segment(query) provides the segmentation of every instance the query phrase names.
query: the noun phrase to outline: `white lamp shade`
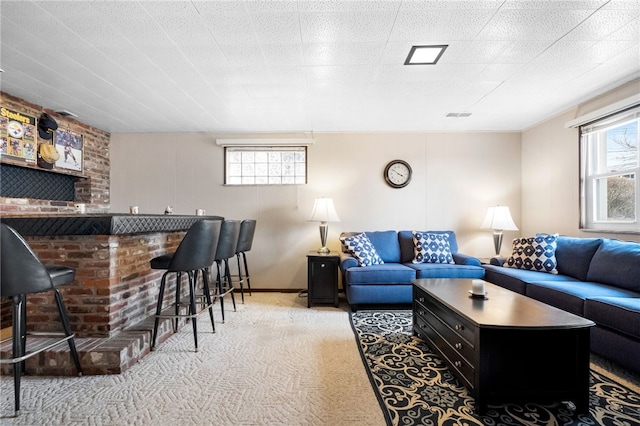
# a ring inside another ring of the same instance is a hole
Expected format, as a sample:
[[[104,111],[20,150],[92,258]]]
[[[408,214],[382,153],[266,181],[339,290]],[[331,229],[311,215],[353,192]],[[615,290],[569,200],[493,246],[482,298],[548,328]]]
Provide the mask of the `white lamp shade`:
[[[313,210],[311,216],[310,221],[323,222],[339,222],[340,220],[335,209],[333,201],[331,198],[322,197],[322,198],[315,199]]]
[[[482,229],[505,230],[509,231],[518,229],[513,220],[511,216],[509,208],[506,206],[495,206],[489,208],[483,223],[481,227]]]

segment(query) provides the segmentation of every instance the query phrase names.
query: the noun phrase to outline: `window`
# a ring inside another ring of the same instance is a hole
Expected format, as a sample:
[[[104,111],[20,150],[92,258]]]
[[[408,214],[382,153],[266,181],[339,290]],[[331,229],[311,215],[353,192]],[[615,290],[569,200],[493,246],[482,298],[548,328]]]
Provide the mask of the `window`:
[[[615,232],[619,231],[640,232],[640,185],[638,181],[640,174],[639,134],[640,116],[640,106],[636,106],[585,125],[580,127],[581,177],[581,228]]]
[[[307,173],[307,151],[305,146],[277,147],[225,147],[225,185],[276,185],[305,184]]]

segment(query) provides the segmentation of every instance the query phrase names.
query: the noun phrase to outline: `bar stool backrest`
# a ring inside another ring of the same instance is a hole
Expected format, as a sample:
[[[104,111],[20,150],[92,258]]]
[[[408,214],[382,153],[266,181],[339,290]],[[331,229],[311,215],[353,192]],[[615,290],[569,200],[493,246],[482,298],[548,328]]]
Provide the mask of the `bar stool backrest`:
[[[8,225],[2,224],[0,231],[0,253],[1,289],[2,297],[9,297],[17,295],[28,294],[50,291],[54,288],[51,278],[46,268],[35,254],[21,235]]]
[[[246,219],[241,222],[239,237],[238,242],[236,249],[236,253],[240,253],[250,251],[252,247],[252,242],[254,237],[256,226],[256,220],[250,219]]]
[[[191,271],[198,270],[210,267],[213,263],[215,259],[218,238],[219,238],[221,226],[221,221],[205,220],[194,223],[188,230],[173,256],[168,267],[168,271]]]
[[[241,222],[237,220],[224,220],[221,228],[215,260],[225,260],[235,256]]]

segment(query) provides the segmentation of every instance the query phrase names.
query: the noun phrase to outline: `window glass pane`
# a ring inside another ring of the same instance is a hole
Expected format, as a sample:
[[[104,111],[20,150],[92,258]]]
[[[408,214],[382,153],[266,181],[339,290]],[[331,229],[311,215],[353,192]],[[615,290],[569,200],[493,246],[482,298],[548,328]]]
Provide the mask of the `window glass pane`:
[[[636,202],[635,195],[637,182],[636,184],[636,174],[630,174],[596,179],[594,187],[595,193],[595,220],[600,221],[627,222],[636,220]]]
[[[226,173],[225,184],[232,185],[302,184],[306,184],[306,146],[298,147],[226,147],[225,166]]]
[[[607,169],[611,171],[618,171],[631,168],[638,166],[638,120],[606,130],[606,159]]]

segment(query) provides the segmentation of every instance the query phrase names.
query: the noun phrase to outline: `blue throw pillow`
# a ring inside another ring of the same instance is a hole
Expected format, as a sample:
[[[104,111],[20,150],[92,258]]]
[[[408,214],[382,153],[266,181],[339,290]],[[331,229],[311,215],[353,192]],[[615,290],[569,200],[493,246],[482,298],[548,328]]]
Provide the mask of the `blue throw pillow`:
[[[348,252],[358,260],[359,266],[370,266],[384,263],[378,254],[375,248],[365,233],[360,234],[348,237],[341,237],[340,239],[346,248]]]
[[[449,240],[449,235],[445,233],[427,233],[415,231],[412,231],[414,244],[414,256],[413,263],[430,263],[451,264],[455,263],[452,256]]]
[[[554,274],[558,274],[556,257],[555,256],[558,234],[548,235],[550,234],[540,234],[535,237],[523,238],[517,238],[513,240],[513,250],[512,254],[503,264],[504,267],[529,270],[549,273]]]

